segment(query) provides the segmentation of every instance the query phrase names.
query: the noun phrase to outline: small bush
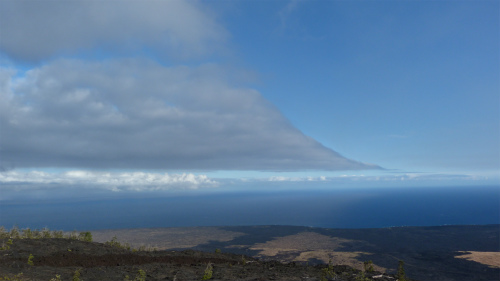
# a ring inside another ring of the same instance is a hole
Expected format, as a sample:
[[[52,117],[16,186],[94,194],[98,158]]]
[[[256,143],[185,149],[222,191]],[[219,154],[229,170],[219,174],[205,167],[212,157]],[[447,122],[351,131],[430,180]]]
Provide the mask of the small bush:
[[[75,229],[73,232],[72,230],[72,232],[68,234],[67,238],[73,240],[78,240],[78,235]]]
[[[4,239],[9,238],[9,233],[5,228],[4,226],[0,226],[0,239]]]
[[[365,261],[364,264],[364,270],[367,272],[373,272],[374,270],[373,263],[370,259],[369,261]]]
[[[34,265],[33,260],[34,257],[31,253],[28,258],[28,260],[27,264],[31,266],[33,266]]]
[[[365,274],[362,270],[357,276],[356,274],[356,278],[355,281],[369,281],[369,279],[365,277]]]
[[[9,235],[9,237],[13,239],[20,239],[21,237],[21,235],[18,227],[16,226],[15,226],[10,230]]]
[[[60,275],[56,275],[56,277],[49,280],[52,281],[61,281],[61,279]]]
[[[28,228],[21,230],[22,232],[22,238],[27,239],[33,239],[34,237],[33,233],[30,228]]]
[[[52,238],[51,231],[47,228],[43,228],[41,231],[41,237],[44,238]]]
[[[53,232],[52,230],[52,237],[55,238],[64,238],[64,235],[62,231],[58,231],[54,230]]]
[[[42,236],[42,232],[40,230],[36,229],[32,231],[32,238],[34,239],[38,239],[43,238]]]
[[[0,250],[8,250],[10,249],[10,245],[14,244],[13,243],[13,240],[12,239],[8,239],[6,243],[4,242],[2,242],[2,247],[0,247]]]
[[[79,270],[76,270],[73,276],[72,281],[80,281],[80,274]]]
[[[93,240],[93,238],[91,232],[80,232],[79,236],[78,237],[79,240],[88,242],[92,242]]]
[[[109,245],[115,247],[119,247],[121,248],[122,246],[120,242],[118,240],[116,236],[115,236],[109,241],[105,242],[106,245]]]
[[[137,281],[145,281],[146,279],[146,272],[144,270],[140,269],[139,268],[138,273],[134,280]]]
[[[213,267],[211,263],[209,262],[207,265],[207,266],[204,272],[204,276],[203,276],[202,280],[208,280],[212,278],[213,272]]]
[[[398,266],[397,277],[399,281],[408,281],[408,280],[405,273],[404,266],[404,262],[401,260],[400,259]]]

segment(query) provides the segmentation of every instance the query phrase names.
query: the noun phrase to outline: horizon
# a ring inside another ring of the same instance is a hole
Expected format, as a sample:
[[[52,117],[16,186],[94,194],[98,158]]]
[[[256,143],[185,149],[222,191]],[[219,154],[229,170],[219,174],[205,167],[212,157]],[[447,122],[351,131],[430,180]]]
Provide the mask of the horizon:
[[[81,204],[103,200],[138,199],[145,206],[156,197],[166,199],[176,196],[211,198],[259,193],[261,203],[269,192],[318,195],[324,192],[343,192],[344,196],[363,190],[375,194],[434,190],[456,195],[466,189],[472,192],[488,185],[498,201],[479,196],[488,202],[483,210],[499,210],[500,162],[500,3],[496,1],[424,1],[227,1],[47,1],[3,0],[0,6],[0,209],[29,201],[41,208],[50,202],[77,201]],[[8,221],[9,214],[2,211],[0,221]],[[490,221],[499,221],[497,214],[491,214]]]

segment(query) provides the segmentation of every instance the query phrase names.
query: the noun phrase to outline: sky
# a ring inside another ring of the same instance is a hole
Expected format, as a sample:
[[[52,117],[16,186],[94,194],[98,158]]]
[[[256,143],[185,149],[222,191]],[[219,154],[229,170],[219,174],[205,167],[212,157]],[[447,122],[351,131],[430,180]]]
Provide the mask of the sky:
[[[1,0],[0,6],[0,201],[30,196],[50,197],[61,191],[82,190],[141,193],[183,190],[235,190],[258,186],[263,189],[287,188],[292,181],[304,189],[315,187],[385,186],[500,185],[500,3],[496,1],[203,1],[57,1]]]

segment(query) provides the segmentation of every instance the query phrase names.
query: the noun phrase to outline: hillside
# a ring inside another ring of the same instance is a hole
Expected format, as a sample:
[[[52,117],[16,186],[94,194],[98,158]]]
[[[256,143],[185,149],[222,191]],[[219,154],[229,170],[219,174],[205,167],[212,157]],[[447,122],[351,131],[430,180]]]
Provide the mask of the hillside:
[[[404,260],[407,275],[418,280],[456,280],[460,281],[485,280],[500,280],[500,225],[473,225],[468,226],[400,227],[373,229],[330,229],[294,226],[247,226],[166,228],[107,230],[93,231],[95,240],[103,242],[117,236],[120,240],[135,246],[147,245],[161,249],[191,249],[211,252],[216,249],[237,254],[243,254],[264,260],[278,260],[284,262],[294,262],[314,264],[326,264],[331,259],[335,265],[348,265],[361,270],[365,261],[372,260],[377,270],[395,275],[399,260]]]
[[[293,280],[325,280],[366,281],[371,280],[394,281],[396,277],[374,271],[364,272],[346,266],[335,266],[319,265],[315,266],[301,265],[294,263],[282,263],[275,261],[261,261],[247,256],[218,252],[211,253],[191,250],[179,251],[136,251],[125,247],[116,241],[107,244],[60,238],[40,238],[36,239],[12,239],[9,243],[7,238],[1,241],[4,246],[1,252],[0,263],[0,280],[33,280],[37,281],[76,280],[134,280],[138,281],[153,280]]]
[[[478,226],[403,227],[376,229],[331,229],[291,226],[242,226],[98,230],[90,232],[33,231],[29,230],[1,232],[0,239],[0,280],[33,280],[48,281],[69,280],[200,280],[204,277],[214,280],[370,280],[397,281],[399,261],[404,261],[405,275],[413,280],[500,280],[500,225],[484,225]],[[372,264],[373,270],[366,270]]]

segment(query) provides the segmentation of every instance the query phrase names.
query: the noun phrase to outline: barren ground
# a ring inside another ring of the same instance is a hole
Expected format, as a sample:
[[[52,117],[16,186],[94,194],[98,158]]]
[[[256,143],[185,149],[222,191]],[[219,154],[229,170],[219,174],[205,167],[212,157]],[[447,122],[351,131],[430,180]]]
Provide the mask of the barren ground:
[[[136,246],[145,245],[155,246],[161,249],[192,249],[212,252],[216,249],[237,254],[243,254],[263,260],[276,260],[284,262],[302,262],[310,265],[327,263],[331,259],[335,265],[347,265],[360,269],[364,261],[373,260],[376,269],[382,272],[395,273],[399,260],[405,261],[407,275],[418,280],[461,280],[465,281],[480,280],[500,280],[500,268],[495,267],[500,250],[500,225],[478,226],[403,227],[375,229],[329,229],[293,226],[249,226],[174,228],[106,230],[93,232],[96,241],[107,241],[116,236],[121,240]],[[472,254],[464,256],[464,252]]]

